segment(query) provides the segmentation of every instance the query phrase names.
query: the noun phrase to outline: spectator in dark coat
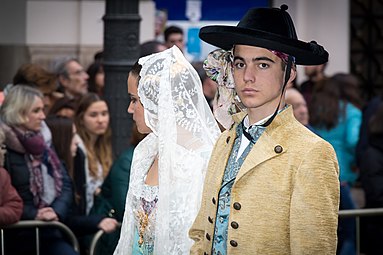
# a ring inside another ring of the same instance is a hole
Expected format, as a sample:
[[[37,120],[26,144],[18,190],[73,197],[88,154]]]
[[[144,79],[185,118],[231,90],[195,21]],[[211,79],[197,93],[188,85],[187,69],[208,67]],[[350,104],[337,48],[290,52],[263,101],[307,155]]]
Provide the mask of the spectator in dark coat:
[[[360,180],[365,193],[366,208],[383,208],[383,103],[381,103],[376,113],[371,118],[369,125],[369,129],[368,144],[360,160]],[[377,254],[383,254],[383,247],[382,243],[383,237],[383,216],[366,217],[362,219],[362,237],[363,253],[368,255]]]
[[[24,206],[21,220],[64,221],[71,206],[73,193],[71,183],[66,170],[59,160],[54,150],[48,146],[40,132],[43,120],[45,119],[43,99],[42,93],[35,89],[27,86],[18,85],[12,88],[7,95],[0,109],[1,127],[6,134],[5,142],[7,149],[5,164],[5,168],[9,171],[13,185],[23,200]],[[77,254],[57,229],[45,228],[40,230],[40,254],[70,255]],[[35,251],[34,236],[34,231],[16,229],[6,236],[6,254],[31,254]],[[19,240],[23,240],[22,245]]]

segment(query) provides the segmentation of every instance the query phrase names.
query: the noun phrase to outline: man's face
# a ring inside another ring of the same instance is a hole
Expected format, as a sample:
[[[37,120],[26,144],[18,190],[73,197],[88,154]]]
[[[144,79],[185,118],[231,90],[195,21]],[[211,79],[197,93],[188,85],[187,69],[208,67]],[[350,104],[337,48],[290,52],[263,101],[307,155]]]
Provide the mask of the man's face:
[[[282,60],[267,49],[252,46],[240,45],[236,45],[234,53],[233,72],[235,84],[235,88],[237,93],[245,107],[249,109],[255,108],[260,110],[264,113],[273,113],[278,105],[281,93],[283,82],[284,72],[282,69]]]
[[[166,40],[166,45],[169,49],[170,48],[174,45],[176,45],[182,52],[184,48],[184,41],[183,34],[179,33],[172,33],[174,34],[170,34],[167,41]]]
[[[80,96],[86,94],[88,91],[88,80],[89,76],[88,75],[84,70],[83,68],[78,62],[74,61],[70,61],[66,66],[68,77],[61,77],[60,80],[62,84],[65,88],[65,93],[69,95],[71,97]]]

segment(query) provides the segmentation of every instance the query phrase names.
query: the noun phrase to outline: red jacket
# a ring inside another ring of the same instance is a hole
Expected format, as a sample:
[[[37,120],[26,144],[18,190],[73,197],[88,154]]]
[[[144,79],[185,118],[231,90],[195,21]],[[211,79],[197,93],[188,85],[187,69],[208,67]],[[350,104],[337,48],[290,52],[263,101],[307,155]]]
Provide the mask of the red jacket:
[[[21,215],[23,211],[23,202],[16,190],[11,184],[11,180],[9,174],[5,169],[0,167],[0,226],[3,226],[15,223],[20,220]]]

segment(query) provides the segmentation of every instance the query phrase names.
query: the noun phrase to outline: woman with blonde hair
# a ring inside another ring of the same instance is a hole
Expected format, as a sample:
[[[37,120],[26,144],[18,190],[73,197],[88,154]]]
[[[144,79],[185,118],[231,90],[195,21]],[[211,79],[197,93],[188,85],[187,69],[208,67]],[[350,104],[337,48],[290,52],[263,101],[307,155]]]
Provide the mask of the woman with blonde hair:
[[[0,109],[1,122],[0,127],[6,134],[5,144],[7,149],[5,161],[5,167],[9,173],[13,184],[23,201],[24,206],[21,220],[63,221],[68,216],[73,199],[72,187],[71,182],[66,170],[61,163],[56,153],[47,143],[41,133],[42,123],[45,119],[43,97],[41,92],[31,87],[19,85],[10,89]],[[57,229],[44,228],[40,230],[40,254],[66,254],[77,254]],[[12,250],[7,254],[31,254],[35,248],[34,237],[36,233],[32,230],[15,230],[12,235],[7,235],[7,247]],[[24,241],[20,247],[20,240]]]

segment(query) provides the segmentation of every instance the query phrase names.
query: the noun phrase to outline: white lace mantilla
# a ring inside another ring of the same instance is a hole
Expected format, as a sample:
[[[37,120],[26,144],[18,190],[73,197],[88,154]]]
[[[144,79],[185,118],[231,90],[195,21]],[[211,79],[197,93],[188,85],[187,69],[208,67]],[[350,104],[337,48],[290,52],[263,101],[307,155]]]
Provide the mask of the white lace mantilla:
[[[158,190],[158,200],[156,210],[155,233],[154,255],[188,254],[193,241],[188,237],[188,232],[199,210],[205,174],[212,149],[220,131],[203,94],[201,82],[197,73],[176,46],[165,51],[142,58],[138,61],[142,66],[138,90],[138,94],[145,110],[145,122],[153,131],[135,148],[131,170],[130,182],[120,240],[114,254],[131,254],[134,236],[134,200],[141,196],[144,186],[142,182],[155,158],[158,154],[159,183]]]

